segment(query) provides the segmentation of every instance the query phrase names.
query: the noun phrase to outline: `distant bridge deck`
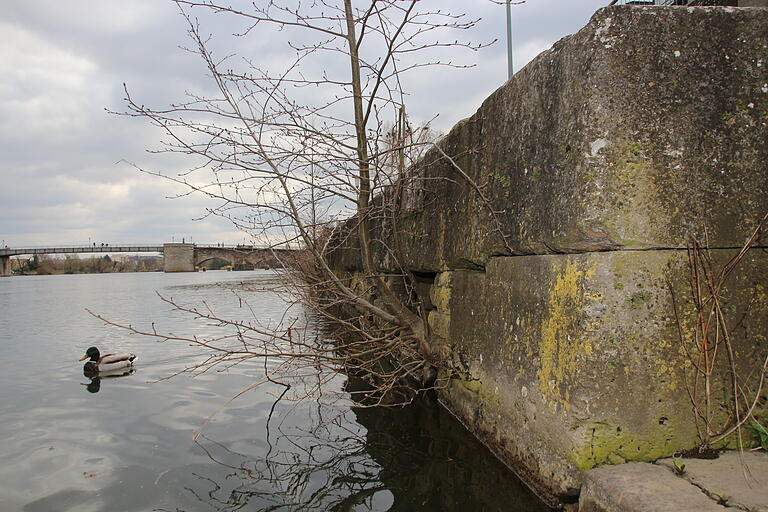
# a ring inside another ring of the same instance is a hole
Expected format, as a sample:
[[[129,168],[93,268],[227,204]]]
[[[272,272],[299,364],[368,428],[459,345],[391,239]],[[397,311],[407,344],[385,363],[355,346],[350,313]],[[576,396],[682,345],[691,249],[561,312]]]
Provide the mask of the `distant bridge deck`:
[[[14,256],[29,255],[64,254],[123,253],[154,253],[163,254],[163,266],[165,272],[192,272],[197,270],[198,266],[217,258],[228,262],[234,267],[241,267],[246,264],[263,268],[276,268],[285,266],[280,258],[291,255],[298,250],[290,248],[280,249],[271,247],[240,244],[235,245],[217,244],[182,243],[146,244],[118,244],[112,245],[104,243],[85,245],[63,246],[7,247],[0,248],[0,276],[5,277],[12,275],[11,261]]]
[[[158,245],[111,245],[58,246],[36,247],[0,248],[0,256],[34,255],[47,254],[95,253],[139,252],[148,252],[163,253],[163,244]]]
[[[24,255],[55,254],[96,253],[118,253],[122,252],[137,253],[145,252],[154,253],[164,253],[164,245],[188,245],[198,249],[220,249],[247,252],[270,250],[269,246],[210,244],[125,244],[111,245],[94,244],[90,245],[56,246],[6,247],[0,248],[0,257]],[[274,249],[280,253],[286,249]]]

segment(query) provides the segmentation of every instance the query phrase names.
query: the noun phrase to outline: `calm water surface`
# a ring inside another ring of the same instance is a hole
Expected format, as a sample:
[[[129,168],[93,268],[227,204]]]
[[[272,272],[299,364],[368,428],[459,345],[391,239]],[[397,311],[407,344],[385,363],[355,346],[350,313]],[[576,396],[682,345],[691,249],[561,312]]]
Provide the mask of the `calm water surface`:
[[[427,400],[403,409],[372,410],[282,400],[271,410],[283,387],[263,385],[233,401],[207,425],[196,442],[192,438],[208,416],[239,391],[263,376],[263,366],[255,362],[195,376],[187,374],[159,381],[193,363],[200,353],[183,343],[158,343],[106,325],[86,312],[86,307],[117,322],[183,334],[209,335],[215,327],[185,317],[160,300],[155,291],[185,304],[199,305],[204,301],[223,315],[246,320],[251,313],[236,296],[241,293],[261,322],[279,321],[285,311],[284,302],[266,288],[275,281],[270,271],[167,274],[159,273],[11,277],[0,279],[0,511],[163,511],[300,510],[543,511],[547,509],[448,414]],[[93,381],[84,376],[78,359],[91,344],[110,351],[129,351],[139,356],[134,375]],[[326,385],[326,392],[341,391],[347,383],[337,378]]]

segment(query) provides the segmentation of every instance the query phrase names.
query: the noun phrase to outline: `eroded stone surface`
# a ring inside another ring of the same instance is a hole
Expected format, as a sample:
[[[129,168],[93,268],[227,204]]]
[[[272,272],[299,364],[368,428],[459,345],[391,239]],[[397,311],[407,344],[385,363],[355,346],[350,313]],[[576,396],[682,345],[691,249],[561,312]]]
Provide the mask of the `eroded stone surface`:
[[[504,459],[562,496],[580,486],[581,473],[595,466],[635,460],[653,461],[698,444],[692,409],[686,389],[686,366],[691,364],[680,335],[691,351],[694,329],[686,251],[622,251],[569,255],[492,258],[484,272],[453,271],[451,281],[449,342],[454,354],[453,366],[462,370],[441,393],[445,402]],[[741,326],[731,333],[743,376],[749,374],[765,359],[768,327],[765,269],[768,265],[768,253],[753,249],[728,281],[723,300],[729,323]],[[734,249],[710,252],[714,267],[722,265],[735,253]],[[714,382],[725,385],[725,362],[721,362]]]
[[[410,270],[438,272],[447,268],[478,268],[495,255],[566,253],[638,248],[685,248],[691,236],[706,237],[710,247],[737,247],[768,207],[768,9],[753,9],[614,6],[598,10],[586,27],[545,51],[485,100],[475,115],[455,126],[439,145],[461,169],[461,173],[435,149],[413,171],[416,176],[408,185],[416,196],[398,218],[397,233],[379,225],[388,246],[405,248],[397,260]],[[339,266],[356,267],[356,251],[339,251]],[[382,256],[382,264],[395,261]]]

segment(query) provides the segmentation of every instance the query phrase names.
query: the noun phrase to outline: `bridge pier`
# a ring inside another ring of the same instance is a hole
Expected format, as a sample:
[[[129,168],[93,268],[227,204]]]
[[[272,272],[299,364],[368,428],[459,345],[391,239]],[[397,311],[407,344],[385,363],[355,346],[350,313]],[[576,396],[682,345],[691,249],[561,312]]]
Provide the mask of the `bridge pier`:
[[[167,243],[163,245],[164,265],[164,272],[191,272],[195,271],[195,248],[194,244],[180,243]]]
[[[0,256],[0,277],[7,277],[11,275],[11,260],[10,256]]]

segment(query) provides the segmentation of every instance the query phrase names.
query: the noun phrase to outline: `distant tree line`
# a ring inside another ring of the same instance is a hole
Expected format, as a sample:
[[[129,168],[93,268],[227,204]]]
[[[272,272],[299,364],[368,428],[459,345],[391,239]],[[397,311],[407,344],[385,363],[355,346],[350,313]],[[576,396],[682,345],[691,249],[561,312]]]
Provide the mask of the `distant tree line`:
[[[15,259],[13,265],[15,273],[33,275],[74,274],[130,272],[145,272],[162,270],[163,266],[162,256],[125,256],[113,259],[110,255],[87,257],[80,257],[76,255],[57,256],[47,255],[34,255],[30,258],[24,259],[23,258]]]

